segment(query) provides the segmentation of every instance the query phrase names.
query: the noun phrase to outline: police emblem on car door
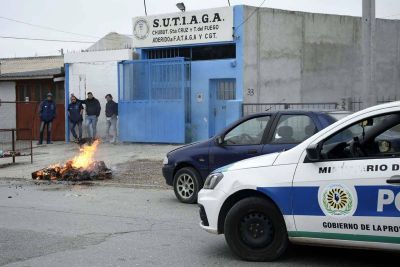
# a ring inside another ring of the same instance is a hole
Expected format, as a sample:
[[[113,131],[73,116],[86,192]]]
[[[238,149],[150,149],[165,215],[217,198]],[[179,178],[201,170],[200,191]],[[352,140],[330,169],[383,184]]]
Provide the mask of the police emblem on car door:
[[[377,242],[384,244],[400,244],[400,228],[399,224],[400,208],[400,157],[400,114],[395,113],[368,118],[352,124],[333,134],[329,135],[318,144],[320,156],[319,160],[309,161],[305,152],[295,173],[294,181],[293,210],[297,233],[291,233],[296,236],[303,235],[309,237],[354,241]]]

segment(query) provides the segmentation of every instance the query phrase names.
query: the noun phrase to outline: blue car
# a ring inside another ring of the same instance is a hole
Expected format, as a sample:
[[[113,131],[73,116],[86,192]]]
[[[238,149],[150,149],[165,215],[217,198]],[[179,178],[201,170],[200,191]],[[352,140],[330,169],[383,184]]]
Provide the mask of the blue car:
[[[176,197],[183,203],[193,203],[197,202],[197,194],[202,187],[206,178],[213,170],[240,160],[265,154],[287,150],[292,148],[317,132],[335,122],[336,120],[328,114],[322,112],[300,111],[281,111],[283,112],[260,113],[247,116],[235,122],[222,131],[222,132],[206,141],[198,142],[187,145],[171,151],[166,156],[163,163],[163,175],[168,185],[173,186]]]

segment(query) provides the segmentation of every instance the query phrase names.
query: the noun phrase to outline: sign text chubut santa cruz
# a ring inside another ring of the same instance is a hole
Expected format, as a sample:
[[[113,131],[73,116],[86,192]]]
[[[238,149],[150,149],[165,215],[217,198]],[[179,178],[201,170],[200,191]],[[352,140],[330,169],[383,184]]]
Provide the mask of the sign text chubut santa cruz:
[[[186,12],[170,14],[134,18],[133,23],[134,47],[143,47],[166,46],[202,43],[226,42],[233,40],[233,9],[229,7],[220,8],[196,11],[197,12]]]

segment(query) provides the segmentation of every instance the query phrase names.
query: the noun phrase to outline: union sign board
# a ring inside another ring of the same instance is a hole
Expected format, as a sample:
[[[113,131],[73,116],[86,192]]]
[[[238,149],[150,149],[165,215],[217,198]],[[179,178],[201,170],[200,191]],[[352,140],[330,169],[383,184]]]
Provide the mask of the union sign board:
[[[138,48],[143,47],[170,46],[175,45],[194,44],[231,41],[233,40],[233,7],[219,8],[195,11],[193,12],[184,12],[143,17],[139,17],[133,18],[133,46]]]

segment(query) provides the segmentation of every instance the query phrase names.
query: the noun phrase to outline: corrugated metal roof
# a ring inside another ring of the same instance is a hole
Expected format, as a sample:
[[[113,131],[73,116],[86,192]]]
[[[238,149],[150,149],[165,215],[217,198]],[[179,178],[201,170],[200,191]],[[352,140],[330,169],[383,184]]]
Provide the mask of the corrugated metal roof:
[[[32,57],[16,58],[0,59],[0,74],[13,73],[20,73],[25,72],[45,70],[57,68],[60,68],[64,66],[64,61],[63,56],[48,56],[44,57]]]
[[[56,75],[63,74],[63,69],[61,68],[51,68],[53,69],[49,69],[30,71],[21,72],[9,73],[4,73],[0,74],[0,80],[9,80],[25,78],[47,78],[45,77],[51,78]]]
[[[47,56],[43,56],[25,57],[10,57],[0,58],[0,61],[8,61],[25,60],[37,60],[37,59],[41,60],[52,59],[63,58],[63,55],[51,55]]]

